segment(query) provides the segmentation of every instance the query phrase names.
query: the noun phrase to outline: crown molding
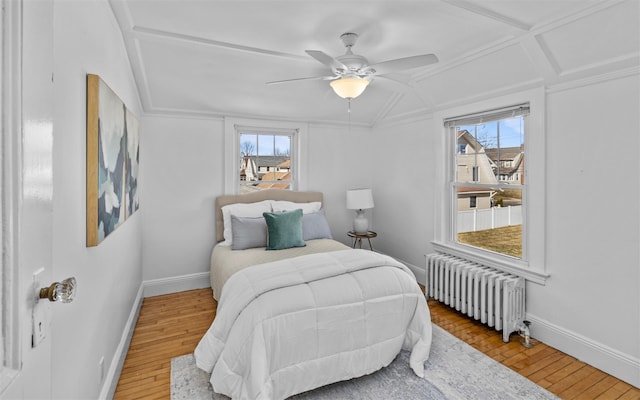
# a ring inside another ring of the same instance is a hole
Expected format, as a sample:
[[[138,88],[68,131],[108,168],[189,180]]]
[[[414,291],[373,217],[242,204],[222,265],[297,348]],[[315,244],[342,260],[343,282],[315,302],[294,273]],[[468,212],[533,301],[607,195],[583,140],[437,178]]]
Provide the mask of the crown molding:
[[[546,91],[549,94],[556,93],[581,87],[593,85],[613,80],[621,79],[623,78],[640,75],[640,66],[636,65],[636,66],[588,77],[580,79],[576,79],[549,86]]]

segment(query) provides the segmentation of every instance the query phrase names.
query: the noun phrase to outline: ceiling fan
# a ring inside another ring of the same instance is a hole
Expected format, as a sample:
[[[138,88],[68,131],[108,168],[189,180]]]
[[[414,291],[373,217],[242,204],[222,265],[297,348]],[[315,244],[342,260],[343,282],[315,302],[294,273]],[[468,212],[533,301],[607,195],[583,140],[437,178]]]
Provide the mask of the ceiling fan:
[[[407,84],[409,80],[404,76],[398,76],[396,72],[429,65],[438,62],[438,58],[433,54],[418,55],[390,60],[370,65],[366,58],[352,52],[352,48],[355,44],[359,35],[355,33],[348,32],[341,35],[340,38],[347,49],[345,54],[334,58],[321,51],[315,50],[306,50],[307,54],[326,66],[330,67],[332,75],[314,77],[298,78],[268,82],[266,84],[275,84],[306,80],[328,80],[335,93],[342,98],[353,99],[363,93],[367,86],[375,76]]]

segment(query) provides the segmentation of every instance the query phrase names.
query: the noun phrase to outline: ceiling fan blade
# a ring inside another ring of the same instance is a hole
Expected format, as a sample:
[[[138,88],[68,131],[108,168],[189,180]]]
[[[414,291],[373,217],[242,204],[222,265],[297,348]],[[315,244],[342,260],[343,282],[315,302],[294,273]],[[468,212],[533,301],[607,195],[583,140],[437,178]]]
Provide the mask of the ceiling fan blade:
[[[333,71],[340,70],[346,71],[349,69],[346,65],[334,58],[321,51],[313,50],[306,50],[306,53],[318,61],[327,66],[331,67]]]
[[[433,54],[425,54],[390,60],[368,66],[368,68],[376,70],[375,71],[374,75],[380,75],[413,68],[425,66],[438,62],[438,58]]]
[[[386,74],[376,74],[376,78],[383,78],[394,82],[409,88],[415,87],[417,83],[411,76],[407,74],[397,73],[388,73]]]
[[[323,76],[321,77],[310,77],[296,78],[283,80],[266,82],[267,85],[276,84],[292,82],[308,80],[332,80],[337,79],[340,77],[338,76]]]

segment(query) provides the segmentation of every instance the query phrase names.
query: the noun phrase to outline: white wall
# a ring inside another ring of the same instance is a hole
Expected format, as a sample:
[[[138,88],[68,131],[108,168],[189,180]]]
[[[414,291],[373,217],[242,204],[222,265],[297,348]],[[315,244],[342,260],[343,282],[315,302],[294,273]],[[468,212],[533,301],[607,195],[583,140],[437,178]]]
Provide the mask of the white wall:
[[[155,281],[180,276],[207,273],[211,250],[215,242],[215,225],[214,202],[216,196],[223,193],[224,139],[224,124],[222,119],[191,119],[149,116],[142,120],[143,132],[141,138],[141,166],[140,197],[145,207],[141,210],[143,222],[143,239],[144,281]],[[209,281],[206,276],[203,281],[206,286]]]
[[[640,168],[640,160],[638,156],[640,124],[638,113],[640,106],[640,77],[636,75],[561,91],[550,91],[547,100],[547,264],[547,271],[552,275],[545,286],[529,285],[528,312],[542,321],[534,321],[532,332],[548,343],[640,386],[640,261],[638,250],[640,239],[638,220],[640,216],[640,189],[637,178]],[[586,349],[574,343],[585,339]],[[626,371],[613,361],[623,365],[627,363]]]
[[[373,227],[379,235],[374,242],[375,249],[399,259],[410,265],[418,278],[424,283],[424,255],[431,251],[430,243],[434,236],[434,191],[439,190],[436,179],[442,168],[435,163],[439,148],[432,120],[425,116],[424,120],[388,127],[382,127],[374,129],[374,158],[376,162],[373,172],[374,182],[373,186],[375,206],[374,211],[375,218]]]
[[[640,125],[638,116],[640,81],[638,74],[586,85],[547,91],[546,116],[546,271],[551,275],[545,286],[528,283],[527,315],[532,321],[531,331],[534,337],[640,387],[640,260],[638,250],[640,209],[638,176],[640,165],[638,154]],[[382,161],[374,171],[375,227],[380,235],[376,241],[378,250],[420,267],[424,266],[423,255],[434,237],[434,197],[445,189],[446,183],[435,177],[442,176],[441,151],[435,136],[444,132],[433,132],[433,122],[427,121],[375,129],[376,160]],[[424,272],[417,278],[424,281]]]
[[[52,398],[77,399],[97,398],[102,386],[99,362],[104,357],[104,373],[113,367],[112,361],[138,293],[142,277],[141,212],[136,213],[98,246],[90,248],[85,247],[85,218],[86,90],[86,73],[98,74],[137,116],[142,115],[139,100],[121,35],[107,0],[77,1],[64,0],[54,2],[54,125],[53,164],[54,202],[53,277],[59,280],[75,275],[78,283],[77,296],[72,304],[52,304],[55,311],[52,327],[53,350],[52,381]],[[142,199],[141,210],[147,206]]]
[[[209,285],[210,254],[215,242],[215,197],[224,194],[224,121],[220,119],[202,119],[156,116],[147,116],[142,120],[141,155],[141,168],[140,197],[142,202],[143,276],[145,283],[145,295],[155,295],[172,291],[185,290]],[[346,233],[350,228],[354,214],[345,209],[345,193],[347,188],[371,185],[369,162],[373,149],[368,128],[331,127],[311,125],[308,130],[308,158],[306,190],[321,191],[325,194],[325,209],[334,237],[345,243],[350,243]]]
[[[353,220],[356,214],[354,210],[346,210],[346,191],[350,189],[371,187],[374,179],[371,172],[377,162],[374,158],[375,149],[371,128],[340,126],[309,125],[309,169],[307,189],[323,192],[325,203],[324,208],[335,240],[351,245],[350,238],[345,234],[353,228]],[[370,224],[373,225],[373,211],[367,209],[366,214]]]

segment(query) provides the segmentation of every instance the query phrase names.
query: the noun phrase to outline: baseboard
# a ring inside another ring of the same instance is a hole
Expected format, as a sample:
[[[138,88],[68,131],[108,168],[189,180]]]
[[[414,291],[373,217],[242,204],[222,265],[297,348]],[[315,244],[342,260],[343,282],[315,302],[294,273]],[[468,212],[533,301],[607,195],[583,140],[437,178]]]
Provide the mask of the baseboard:
[[[640,389],[640,359],[621,352],[574,332],[551,323],[534,315],[527,313],[527,319],[532,322],[530,328],[532,337],[546,344],[570,355],[588,364],[622,380]]]
[[[407,266],[412,272],[416,278],[417,282],[423,285],[425,284],[426,280],[426,271],[425,267],[420,267],[416,266],[396,257],[393,258]]]
[[[123,330],[122,337],[111,362],[99,396],[99,400],[113,399],[117,385],[124,363],[138,318],[142,304],[142,300],[147,297],[172,293],[183,291],[210,287],[209,272],[145,281],[140,286],[126,324]]]
[[[144,291],[144,297],[149,297],[197,289],[207,288],[211,286],[209,272],[205,272],[166,278],[143,281]]]
[[[119,378],[120,374],[122,370],[129,346],[138,318],[142,304],[143,296],[143,285],[140,285],[130,314],[123,331],[120,342],[112,359],[99,396],[99,400],[113,399]]]
[[[406,262],[403,262],[414,274],[419,284],[425,285],[426,281],[426,273],[425,268],[418,267],[414,265],[410,264]]]

